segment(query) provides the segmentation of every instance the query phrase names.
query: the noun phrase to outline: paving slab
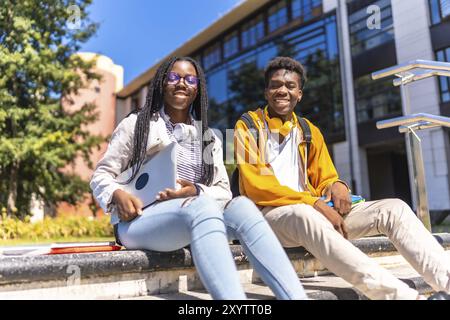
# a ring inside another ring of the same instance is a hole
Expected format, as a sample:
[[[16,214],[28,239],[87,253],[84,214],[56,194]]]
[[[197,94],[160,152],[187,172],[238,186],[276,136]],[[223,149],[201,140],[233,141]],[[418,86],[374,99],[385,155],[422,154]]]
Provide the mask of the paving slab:
[[[359,292],[350,283],[332,274],[327,275],[322,275],[314,277],[302,278],[301,281],[310,299],[315,300],[366,300],[367,298]],[[408,263],[401,255],[392,255],[390,256],[374,257],[373,259],[379,264],[388,270],[397,277],[424,295],[428,295],[432,293],[431,287],[424,282],[422,278]],[[130,299],[128,300],[212,300],[211,296],[204,290],[181,290],[180,292],[167,294],[143,296]],[[243,285],[245,291],[249,300],[270,300],[275,298],[270,288],[262,283],[249,283]],[[450,259],[450,250],[447,253]]]

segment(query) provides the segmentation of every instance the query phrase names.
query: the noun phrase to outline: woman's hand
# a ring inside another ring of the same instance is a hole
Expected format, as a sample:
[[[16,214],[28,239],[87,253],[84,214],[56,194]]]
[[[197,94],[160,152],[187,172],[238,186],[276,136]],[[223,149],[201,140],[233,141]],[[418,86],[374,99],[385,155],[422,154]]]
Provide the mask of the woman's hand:
[[[157,196],[157,200],[162,201],[168,200],[176,198],[184,198],[194,196],[198,195],[197,194],[197,189],[194,184],[188,181],[182,179],[178,179],[177,182],[181,185],[181,189],[177,190],[171,189],[164,189],[166,190],[160,192]]]
[[[142,207],[143,205],[140,199],[118,188],[113,194],[112,199],[113,203],[115,203],[117,207],[118,211],[118,215],[121,221],[128,222],[136,218],[137,216],[142,214]]]
[[[344,238],[348,239],[348,237],[347,230],[345,225],[344,220],[340,214],[331,207],[326,204],[323,200],[319,200],[314,204],[314,208],[327,218],[331,223],[336,231],[338,231]]]

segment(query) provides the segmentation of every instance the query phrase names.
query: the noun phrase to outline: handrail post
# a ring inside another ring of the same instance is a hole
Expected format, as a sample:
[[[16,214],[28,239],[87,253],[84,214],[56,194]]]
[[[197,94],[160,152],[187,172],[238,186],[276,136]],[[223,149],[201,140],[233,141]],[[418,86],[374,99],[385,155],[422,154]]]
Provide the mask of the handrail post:
[[[418,216],[420,217],[418,208],[421,208],[419,193],[419,188],[417,184],[416,175],[418,172],[414,164],[416,154],[419,154],[420,158],[422,154],[421,150],[416,150],[417,144],[413,142],[411,135],[411,131],[409,129],[405,134],[406,149],[407,157],[409,181],[410,188],[411,192],[412,204],[414,210],[416,210]],[[403,72],[397,75],[401,80],[400,90],[401,94],[402,106],[402,111],[403,115],[409,115],[411,111],[408,89],[405,83],[409,80],[410,76],[407,72]],[[431,225],[428,229],[431,230]],[[425,199],[427,196],[425,193]],[[420,148],[420,141],[419,146]]]
[[[412,166],[411,165],[413,180],[413,184],[412,195],[416,197],[417,201],[417,206],[415,209],[419,218],[423,223],[427,229],[431,231],[431,221],[429,213],[428,201],[426,187],[425,173],[421,143],[421,141],[416,132],[422,130],[439,127],[450,127],[450,118],[448,117],[432,115],[430,114],[421,113],[419,114],[415,114],[379,121],[376,123],[377,129],[383,129],[387,128],[398,127],[400,133],[405,133],[405,137],[407,140],[407,146],[411,152]]]
[[[431,224],[426,187],[425,173],[421,141],[416,132],[420,130],[444,125],[450,128],[450,118],[447,118],[424,114],[420,114],[409,117],[411,112],[407,84],[435,76],[443,76],[450,77],[450,63],[421,60],[415,60],[382,70],[373,73],[371,78],[375,80],[394,75],[399,78],[393,81],[393,86],[400,86],[401,89],[403,117],[387,120],[377,122],[377,128],[380,129],[400,125],[399,130],[405,134],[410,183],[413,206],[419,218],[427,229],[431,232]],[[412,118],[416,118],[416,122],[411,124]],[[401,125],[401,121],[406,122]]]
[[[409,126],[407,132],[405,132],[405,136],[407,144],[408,159],[411,164],[412,172],[410,172],[410,180],[412,175],[413,182],[411,182],[413,186],[412,190],[414,190],[413,194],[413,198],[415,201],[415,205],[416,213],[419,218],[427,229],[431,232],[431,222],[428,203],[428,197],[426,187],[426,182],[422,148],[421,144],[421,140],[416,133],[413,126]]]

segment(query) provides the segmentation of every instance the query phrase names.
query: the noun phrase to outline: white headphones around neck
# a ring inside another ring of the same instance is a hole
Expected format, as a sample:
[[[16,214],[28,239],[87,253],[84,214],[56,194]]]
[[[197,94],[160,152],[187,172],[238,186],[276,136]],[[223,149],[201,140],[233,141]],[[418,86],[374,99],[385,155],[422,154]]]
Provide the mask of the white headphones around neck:
[[[182,123],[177,123],[174,128],[173,133],[173,134],[175,138],[178,142],[189,140],[195,140],[197,137],[197,130],[194,125],[190,125]]]

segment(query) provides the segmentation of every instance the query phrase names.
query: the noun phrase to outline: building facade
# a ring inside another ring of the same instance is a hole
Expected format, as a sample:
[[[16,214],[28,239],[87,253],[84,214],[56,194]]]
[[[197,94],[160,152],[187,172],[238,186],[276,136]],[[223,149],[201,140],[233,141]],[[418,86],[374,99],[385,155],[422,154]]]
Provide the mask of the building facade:
[[[223,130],[233,128],[235,122],[243,112],[263,105],[263,67],[277,55],[291,56],[303,63],[307,69],[308,77],[303,99],[297,108],[297,112],[314,122],[324,134],[330,151],[342,178],[352,182],[353,190],[369,199],[398,197],[411,204],[411,195],[404,137],[395,129],[376,130],[376,121],[402,116],[402,100],[399,88],[393,86],[392,79],[372,80],[371,73],[401,63],[417,59],[450,61],[450,0],[248,0],[243,2],[206,29],[169,55],[191,56],[200,61],[205,70],[211,104],[209,111],[211,126]],[[430,211],[450,211],[450,182],[448,174],[450,161],[449,132],[442,128],[420,132],[423,148]],[[413,113],[421,112],[450,116],[450,79],[431,78],[410,85],[408,90]],[[154,65],[118,93],[116,112],[116,124],[133,109],[143,106],[148,84],[158,65]],[[348,29],[347,38],[341,35]]]
[[[89,87],[79,90],[78,94],[73,98],[73,104],[65,107],[72,111],[80,109],[85,103],[92,103],[96,105],[96,110],[98,113],[98,120],[94,123],[89,124],[86,128],[91,134],[107,137],[111,135],[115,127],[116,93],[120,91],[123,87],[123,83],[124,71],[122,66],[116,64],[108,57],[93,53],[84,52],[78,53],[84,60],[89,61],[96,59],[96,64],[93,71],[101,76],[101,81],[95,80],[90,83]],[[91,194],[86,194],[86,201],[75,206],[65,203],[61,203],[57,209],[58,214],[65,214],[92,215],[89,205],[93,199]],[[70,172],[74,172],[84,180],[88,182],[90,181],[93,171],[81,157],[77,157],[74,164],[64,169]],[[91,161],[94,165],[100,160],[107,148],[107,143],[105,142],[97,149],[92,150],[90,157]]]

